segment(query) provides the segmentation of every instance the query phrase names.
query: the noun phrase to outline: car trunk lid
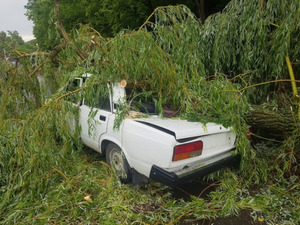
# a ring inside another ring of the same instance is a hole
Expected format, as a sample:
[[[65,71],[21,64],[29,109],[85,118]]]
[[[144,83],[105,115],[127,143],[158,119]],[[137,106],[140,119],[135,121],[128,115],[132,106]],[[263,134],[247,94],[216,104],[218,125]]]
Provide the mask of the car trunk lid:
[[[185,142],[193,139],[199,137],[213,134],[227,132],[231,130],[220,125],[215,123],[209,123],[205,124],[198,122],[189,122],[185,120],[177,119],[164,119],[157,117],[152,117],[148,118],[142,118],[136,119],[136,121],[170,134],[171,135],[173,135],[178,142]]]

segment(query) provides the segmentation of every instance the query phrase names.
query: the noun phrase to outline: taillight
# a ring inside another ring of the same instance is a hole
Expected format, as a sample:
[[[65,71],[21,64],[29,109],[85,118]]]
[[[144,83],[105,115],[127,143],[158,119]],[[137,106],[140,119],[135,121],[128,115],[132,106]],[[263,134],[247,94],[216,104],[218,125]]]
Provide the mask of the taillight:
[[[248,141],[249,140],[250,140],[254,132],[254,129],[251,127],[249,127],[247,133],[246,133]]]
[[[187,144],[179,145],[174,147],[173,161],[176,161],[185,159],[201,155],[202,153],[203,147],[203,143],[202,141],[198,141],[196,142],[189,143]]]

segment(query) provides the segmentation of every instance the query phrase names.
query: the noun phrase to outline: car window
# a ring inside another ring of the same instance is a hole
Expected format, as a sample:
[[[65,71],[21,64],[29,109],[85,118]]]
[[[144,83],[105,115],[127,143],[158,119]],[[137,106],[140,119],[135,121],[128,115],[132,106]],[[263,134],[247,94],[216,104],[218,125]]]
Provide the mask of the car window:
[[[76,90],[80,88],[80,85],[81,79],[74,79],[73,81],[69,83],[66,89],[66,93],[74,92]],[[67,96],[66,95],[66,100],[74,103],[78,103],[80,101],[79,96],[79,92],[71,94]]]
[[[109,94],[109,89],[106,87],[101,86],[97,85],[92,85],[94,86],[88,89],[90,90],[87,90],[85,99],[84,104],[90,107],[96,108],[108,111],[111,111],[111,104]]]
[[[147,96],[140,94],[139,93],[134,95],[133,91],[131,89],[125,88],[126,92],[127,102],[129,103],[132,110],[137,111],[142,113],[151,114],[157,114],[158,112],[156,105],[153,99],[150,97],[147,98]]]

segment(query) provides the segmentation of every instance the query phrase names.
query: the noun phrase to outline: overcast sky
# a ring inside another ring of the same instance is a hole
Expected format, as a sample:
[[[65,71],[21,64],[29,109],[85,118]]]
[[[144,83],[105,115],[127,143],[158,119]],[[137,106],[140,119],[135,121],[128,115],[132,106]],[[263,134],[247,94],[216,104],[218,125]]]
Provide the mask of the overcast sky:
[[[28,21],[26,16],[24,15],[26,11],[24,7],[27,3],[28,0],[0,0],[0,31],[8,32],[7,31],[7,30],[12,31],[16,30],[22,37],[25,42],[34,38],[33,35],[32,31],[33,27],[33,23],[32,21]]]

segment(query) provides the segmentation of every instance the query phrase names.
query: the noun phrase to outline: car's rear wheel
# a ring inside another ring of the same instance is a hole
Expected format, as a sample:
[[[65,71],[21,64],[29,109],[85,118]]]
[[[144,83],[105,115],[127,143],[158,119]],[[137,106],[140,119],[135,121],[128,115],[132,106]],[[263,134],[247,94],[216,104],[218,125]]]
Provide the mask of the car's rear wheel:
[[[112,143],[110,143],[109,145],[108,143],[106,154],[106,161],[107,163],[113,170],[117,175],[121,181],[123,183],[127,183],[131,182],[132,178],[129,165],[124,155],[121,150],[116,144]]]

